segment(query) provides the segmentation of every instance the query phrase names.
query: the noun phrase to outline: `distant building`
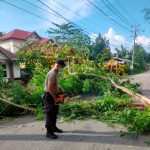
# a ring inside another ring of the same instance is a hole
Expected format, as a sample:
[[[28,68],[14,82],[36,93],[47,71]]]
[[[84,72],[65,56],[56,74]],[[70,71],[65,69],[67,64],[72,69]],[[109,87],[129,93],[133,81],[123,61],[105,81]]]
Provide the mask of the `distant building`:
[[[12,53],[5,49],[1,47],[0,48],[0,65],[2,65],[4,72],[4,78],[10,80],[16,79],[21,77],[20,74],[20,70],[19,65],[18,65],[16,56]]]
[[[36,32],[32,32],[26,31],[16,29],[14,30],[13,30],[1,36],[0,37],[0,47],[2,47],[9,51],[13,53],[16,53],[19,49],[20,48],[27,42],[37,41],[41,44],[44,44],[48,42],[53,41],[51,39],[43,38],[39,36]]]
[[[1,36],[0,37],[0,65],[2,65],[4,69],[4,78],[6,78],[10,80],[16,79],[17,78],[21,78],[21,74],[19,64],[17,63],[17,59],[15,55],[16,52],[27,42],[37,42],[41,45],[50,42],[54,41],[53,40],[45,38],[40,37],[36,32],[32,32],[15,29]]]

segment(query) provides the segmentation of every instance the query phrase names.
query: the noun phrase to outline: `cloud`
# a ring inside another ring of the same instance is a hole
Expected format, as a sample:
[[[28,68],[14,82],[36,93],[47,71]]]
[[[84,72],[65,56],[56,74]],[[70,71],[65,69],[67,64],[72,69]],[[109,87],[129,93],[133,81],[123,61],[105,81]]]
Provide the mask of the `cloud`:
[[[127,42],[126,38],[122,35],[117,34],[111,27],[107,30],[109,31],[105,34],[103,35],[108,39],[109,39],[110,46],[113,53],[116,52],[115,48],[120,48],[121,44],[125,46],[127,46],[128,40]]]
[[[66,18],[71,21],[74,22],[83,18],[89,15],[91,11],[91,7],[83,0],[69,0],[66,4],[66,0],[60,0],[62,1],[56,0],[48,0],[45,2],[44,3],[55,11],[62,15],[65,19]],[[50,9],[41,4],[40,5],[41,7],[46,10],[51,12],[53,14],[47,13],[43,13],[43,17],[53,22],[59,24],[66,23],[68,22],[57,15],[52,15],[55,14]],[[40,26],[41,28],[46,29],[50,27],[54,27],[51,23],[47,22],[42,22]],[[58,4],[59,3],[60,3],[66,7],[66,8]],[[69,11],[72,10],[73,12]],[[69,9],[66,9],[67,7]],[[57,1],[58,3],[56,3]],[[76,13],[73,13],[74,12]]]
[[[98,34],[94,33],[93,32],[90,36],[91,42],[95,42],[95,40],[98,36]]]
[[[108,32],[105,34],[103,35],[108,39],[109,39],[111,49],[113,53],[116,52],[115,48],[120,48],[121,44],[126,48],[129,50],[131,50],[133,46],[133,39],[132,41],[128,41],[123,35],[118,34],[111,28],[109,28]],[[150,52],[150,38],[148,37],[142,36],[138,36],[136,39],[136,43],[140,44],[144,47],[147,52]]]
[[[150,38],[143,36],[138,36],[136,39],[136,43],[141,44],[145,49],[145,50],[150,52]]]

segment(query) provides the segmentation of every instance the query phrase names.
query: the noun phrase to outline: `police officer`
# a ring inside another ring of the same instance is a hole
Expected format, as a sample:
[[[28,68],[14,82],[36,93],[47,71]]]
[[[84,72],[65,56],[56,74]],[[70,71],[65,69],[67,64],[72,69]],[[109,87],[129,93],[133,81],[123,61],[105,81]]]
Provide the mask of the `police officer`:
[[[59,110],[58,99],[56,95],[60,90],[62,90],[60,86],[58,84],[58,76],[61,69],[65,67],[65,63],[64,60],[58,59],[60,60],[57,60],[53,68],[47,73],[45,81],[44,94],[43,93],[44,108],[46,116],[46,121],[45,126],[47,130],[46,136],[50,138],[55,139],[57,138],[57,136],[54,132],[62,133],[63,131],[60,129],[56,127],[56,124],[58,112]]]

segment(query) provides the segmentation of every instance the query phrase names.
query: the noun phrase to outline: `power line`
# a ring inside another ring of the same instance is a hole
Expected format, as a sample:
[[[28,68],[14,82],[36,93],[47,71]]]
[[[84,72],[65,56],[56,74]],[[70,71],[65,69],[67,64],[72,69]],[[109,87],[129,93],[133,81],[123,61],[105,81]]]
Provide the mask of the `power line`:
[[[89,30],[84,27],[84,30],[82,29],[83,27],[82,28],[77,25],[69,20],[70,19],[67,19],[59,13],[51,8],[52,7],[47,6],[46,4],[39,0],[36,1],[38,1],[43,5],[48,8],[52,11],[54,12],[65,20],[72,24],[80,29],[81,29],[87,33],[89,34],[91,33],[85,30]],[[113,39],[112,40],[117,42],[119,43],[121,43]],[[95,35],[92,36],[97,38],[97,36],[93,36]]]
[[[57,17],[61,18],[62,20],[62,17],[57,15],[57,14],[51,12],[38,6],[34,4],[29,2],[30,1],[24,0],[23,1],[31,5],[44,11],[54,15]],[[92,33],[94,32],[96,31],[92,31]],[[94,23],[94,25],[95,25],[95,24]],[[88,30],[88,29],[87,28],[87,30]]]
[[[49,20],[38,15],[29,11],[22,8],[13,4],[8,2],[4,0],[0,0],[0,1],[12,6],[17,8],[23,11],[33,15],[44,20],[49,22],[53,24],[54,26],[55,23]],[[84,30],[82,28],[79,29]],[[85,31],[88,33],[90,32]],[[73,24],[75,25],[76,24],[72,23]],[[61,18],[62,18],[62,17],[61,16]],[[76,25],[76,26],[77,26],[78,25]]]
[[[34,4],[29,2],[30,1],[24,0],[23,1],[39,9],[51,14],[57,17],[62,18],[60,16],[56,15],[56,14],[49,11],[38,6]]]
[[[101,0],[112,13],[116,16],[124,23],[128,25],[128,22],[123,19],[123,17],[120,17],[119,13],[120,15],[120,13],[117,12],[119,11],[115,12],[116,11],[113,6],[113,10],[112,7],[111,3],[108,4],[104,1],[106,0]],[[107,2],[108,2],[108,1],[107,0]],[[110,8],[110,6],[111,6],[111,7]]]
[[[136,20],[125,10],[118,0],[115,0],[116,2],[120,7],[131,19],[132,21],[133,19],[136,23]]]
[[[61,6],[66,9],[73,13],[82,17],[82,16],[76,13],[61,3],[55,0],[51,0],[53,1]],[[88,19],[88,22],[92,23],[90,19],[84,17],[87,21]],[[121,43],[117,41],[118,40],[112,39],[110,39],[116,42]],[[93,24],[97,27],[94,23]]]
[[[77,13],[72,10],[61,3],[55,0],[53,0],[53,1],[61,6],[67,10],[68,10],[73,13],[76,14],[76,15],[81,17],[88,21],[89,23],[94,25],[95,27],[99,27],[98,23],[96,26],[94,22],[93,24],[93,21],[85,17],[84,17]],[[101,25],[100,27],[102,27]],[[104,28],[104,27],[103,26],[103,28]]]
[[[116,7],[113,6],[112,3],[109,2],[109,0],[105,0],[112,9],[112,10],[116,11],[116,14],[120,16],[122,19],[123,17],[125,21],[126,19],[126,23],[130,22],[132,24],[129,20],[120,13],[116,8]]]
[[[54,2],[58,4],[64,8],[77,15],[76,13],[62,4],[58,2],[53,0],[53,2]],[[66,14],[66,11],[63,10],[64,10],[59,8],[60,7],[54,6],[54,7],[59,10],[59,14],[61,14],[61,16],[60,17],[63,16],[64,17],[64,15],[62,15],[62,14]],[[86,30],[89,31],[89,29],[84,27],[84,26],[87,25],[86,23],[79,24],[82,25],[82,28],[84,28]],[[71,18],[72,16],[67,14],[67,17],[65,17],[65,18]],[[92,21],[90,21],[91,24],[93,23],[94,26],[97,26]],[[94,32],[98,32],[93,30],[93,27],[92,30],[90,30],[92,32],[94,33]],[[80,16],[85,19],[85,17],[84,17],[78,14],[78,16]],[[66,19],[70,21],[71,19]],[[81,26],[80,26],[81,29]],[[86,19],[88,19],[86,18]],[[79,25],[78,26],[79,27]],[[63,19],[64,19],[64,18]],[[76,24],[77,25],[77,24]]]
[[[88,29],[84,27],[81,28],[79,25],[77,25],[73,22],[66,18],[65,17],[56,11],[55,10],[48,6],[46,4],[39,0],[36,1],[40,2],[43,5],[64,19],[65,20],[70,23],[73,24],[74,26],[77,27],[77,28],[82,30],[87,33],[90,34],[90,32],[87,31]],[[82,29],[82,28],[84,28]],[[84,30],[83,29],[84,29]]]
[[[38,15],[31,12],[20,7],[8,2],[4,0],[0,0],[0,1],[12,6],[17,8],[25,12],[33,15],[39,18],[51,23],[53,24],[55,23],[51,21]]]
[[[54,26],[55,23],[49,20],[38,15],[31,12],[20,7],[8,2],[4,0],[0,0],[0,1],[12,6],[21,10],[25,12],[33,15],[48,22],[52,23]],[[86,31],[81,28],[80,29],[88,33],[89,35],[90,33]],[[75,25],[76,26],[78,26],[73,23],[71,22],[69,22],[71,23]],[[62,17],[61,16],[61,18],[62,18]],[[78,28],[79,28],[80,27],[78,27]],[[95,35],[95,37],[96,37],[96,36]]]
[[[25,12],[35,16],[39,18],[49,22],[53,24],[55,24],[55,23],[51,21],[40,16],[31,12],[24,9],[20,7],[10,3],[4,0],[0,0],[0,1],[12,6],[21,10]],[[116,47],[120,47],[119,46],[112,44],[108,44],[111,45],[112,45]],[[117,41],[117,42],[121,44],[121,43]],[[96,37],[95,35],[94,37]],[[109,40],[109,39],[108,38],[108,40]]]
[[[107,17],[114,22],[119,26],[130,33],[130,31],[125,27],[112,18],[108,15],[96,5],[92,2],[89,0],[85,0],[100,12],[105,16]]]

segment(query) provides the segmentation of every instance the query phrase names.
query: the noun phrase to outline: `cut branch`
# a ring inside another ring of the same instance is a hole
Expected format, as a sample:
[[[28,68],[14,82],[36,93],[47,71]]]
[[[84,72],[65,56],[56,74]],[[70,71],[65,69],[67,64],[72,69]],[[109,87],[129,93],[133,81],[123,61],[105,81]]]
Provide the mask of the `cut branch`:
[[[35,112],[36,110],[32,108],[27,107],[13,103],[7,100],[0,98],[0,102],[2,102],[16,107],[22,109],[32,112]]]

